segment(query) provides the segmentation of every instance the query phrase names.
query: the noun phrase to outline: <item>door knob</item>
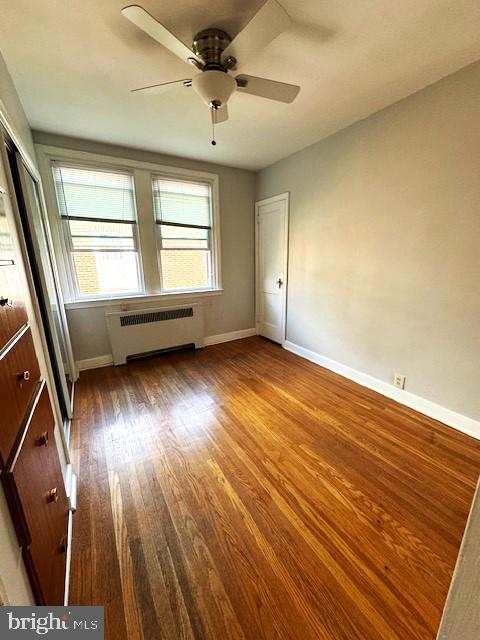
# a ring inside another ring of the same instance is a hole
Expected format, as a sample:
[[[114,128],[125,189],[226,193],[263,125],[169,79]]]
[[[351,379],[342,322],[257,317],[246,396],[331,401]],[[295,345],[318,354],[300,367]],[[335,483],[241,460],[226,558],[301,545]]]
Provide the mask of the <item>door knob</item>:
[[[280,278],[278,278],[276,282],[276,284],[277,284],[279,288],[281,288],[283,284],[283,280]]]
[[[48,497],[47,499],[49,503],[56,503],[58,500],[58,489],[55,487],[48,492]]]
[[[30,371],[26,370],[18,374],[18,380],[21,381],[29,381],[30,379]]]

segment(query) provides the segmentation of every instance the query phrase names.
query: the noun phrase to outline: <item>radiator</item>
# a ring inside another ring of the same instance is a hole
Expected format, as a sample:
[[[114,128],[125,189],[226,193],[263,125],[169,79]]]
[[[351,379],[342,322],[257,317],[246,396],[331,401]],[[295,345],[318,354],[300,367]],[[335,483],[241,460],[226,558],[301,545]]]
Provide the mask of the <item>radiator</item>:
[[[196,304],[186,306],[164,307],[157,309],[149,309],[120,312],[110,312],[105,314],[107,327],[112,349],[113,361],[115,365],[125,364],[128,356],[136,356],[171,348],[194,344],[196,349],[204,346],[203,307]]]

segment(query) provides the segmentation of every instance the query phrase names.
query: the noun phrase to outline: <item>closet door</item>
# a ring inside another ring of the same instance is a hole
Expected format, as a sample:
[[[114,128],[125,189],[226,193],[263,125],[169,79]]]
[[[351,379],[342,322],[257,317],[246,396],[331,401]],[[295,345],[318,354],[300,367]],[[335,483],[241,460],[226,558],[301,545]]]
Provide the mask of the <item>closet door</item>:
[[[21,328],[28,321],[23,297],[14,248],[5,209],[5,200],[6,194],[4,188],[0,186],[0,345],[6,344]]]
[[[0,183],[0,469],[5,463],[17,437],[21,410],[18,405],[17,393],[20,387],[24,386],[17,376],[22,365],[17,356],[19,351],[23,353],[22,349],[16,348],[16,342],[25,342],[27,336],[22,340],[22,335],[28,331],[28,321],[23,290],[7,213],[8,197],[5,187]],[[29,370],[29,366],[25,364],[25,370]]]
[[[54,258],[48,225],[42,210],[38,184],[25,167],[20,153],[16,152],[16,163],[23,202],[24,228],[29,246],[30,258],[34,267],[34,277],[39,290],[40,306],[44,322],[57,389],[61,402],[64,419],[72,418],[72,404],[73,384],[75,377],[75,366],[69,338],[67,321]]]

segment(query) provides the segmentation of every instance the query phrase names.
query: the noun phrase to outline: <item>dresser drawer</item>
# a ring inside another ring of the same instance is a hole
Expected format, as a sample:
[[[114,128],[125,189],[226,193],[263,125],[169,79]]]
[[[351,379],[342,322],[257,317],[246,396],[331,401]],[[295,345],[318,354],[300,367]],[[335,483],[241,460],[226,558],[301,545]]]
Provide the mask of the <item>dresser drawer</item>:
[[[12,260],[4,259],[0,259],[0,350],[27,322],[27,314],[22,296],[17,267]]]
[[[37,604],[63,604],[63,595],[65,575],[67,526],[68,522],[68,506],[58,452],[54,437],[54,419],[46,386],[43,381],[39,387],[38,398],[26,426],[18,452],[10,461],[4,475],[4,485],[19,539],[35,593]]]
[[[65,517],[65,532],[60,539],[53,536],[47,540],[34,540],[29,548],[23,547],[22,554],[30,580],[36,603],[40,605],[59,606],[64,604],[66,572],[68,512]]]
[[[24,420],[27,409],[32,399],[33,393],[40,377],[40,372],[35,352],[30,328],[26,326],[23,332],[7,351],[0,358],[0,460],[5,463],[11,451]]]

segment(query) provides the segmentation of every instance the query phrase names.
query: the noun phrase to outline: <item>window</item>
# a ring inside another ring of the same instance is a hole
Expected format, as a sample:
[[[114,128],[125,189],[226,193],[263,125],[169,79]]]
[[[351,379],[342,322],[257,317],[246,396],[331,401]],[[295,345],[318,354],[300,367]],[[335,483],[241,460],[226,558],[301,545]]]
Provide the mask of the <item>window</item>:
[[[133,176],[127,173],[54,163],[53,171],[58,204],[63,227],[75,298],[96,297],[137,293],[143,291],[138,248]]]
[[[157,240],[162,292],[212,289],[215,285],[215,277],[212,260],[212,218],[211,187],[210,183],[175,180],[154,175],[152,183],[155,219],[157,230]]]
[[[221,276],[218,178],[216,174],[65,149],[38,146],[39,160],[44,182],[50,184],[46,194],[61,284],[66,303],[74,306],[108,306],[110,299],[144,298],[161,296],[175,298],[221,295]]]

